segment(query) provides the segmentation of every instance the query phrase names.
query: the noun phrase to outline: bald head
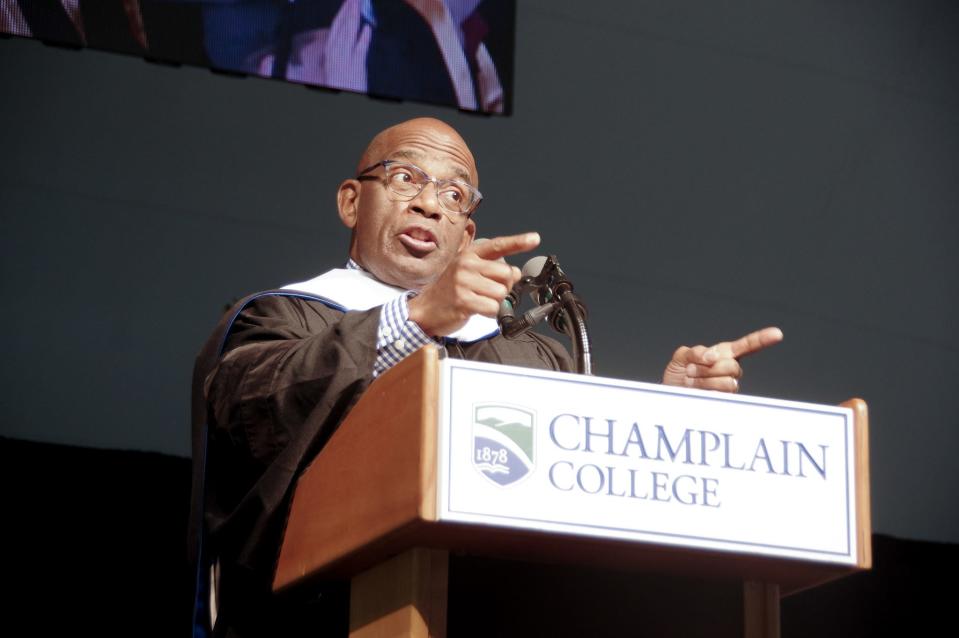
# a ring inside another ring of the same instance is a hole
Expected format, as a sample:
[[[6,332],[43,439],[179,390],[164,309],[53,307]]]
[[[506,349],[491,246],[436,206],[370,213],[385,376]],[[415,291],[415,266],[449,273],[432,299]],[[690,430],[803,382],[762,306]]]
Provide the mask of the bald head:
[[[441,153],[453,160],[456,177],[477,186],[479,181],[475,161],[466,143],[456,130],[444,122],[433,118],[415,118],[387,128],[375,136],[362,155],[357,166],[357,173],[378,162],[387,159],[406,159],[413,163],[434,153]]]

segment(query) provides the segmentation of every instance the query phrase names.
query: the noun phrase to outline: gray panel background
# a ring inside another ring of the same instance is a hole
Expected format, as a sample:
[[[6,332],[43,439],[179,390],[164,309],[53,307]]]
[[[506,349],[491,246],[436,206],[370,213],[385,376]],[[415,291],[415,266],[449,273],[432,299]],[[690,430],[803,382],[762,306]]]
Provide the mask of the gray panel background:
[[[463,132],[478,158],[486,201],[476,217],[483,237],[538,229],[588,302],[600,374],[654,381],[676,345],[728,339],[765,325],[782,326],[786,342],[746,361],[745,393],[825,403],[862,395],[870,404],[875,531],[922,539],[959,542],[956,380],[959,376],[956,326],[959,222],[959,4],[950,1],[626,2],[535,0],[519,0],[514,115],[508,118],[485,118],[417,104],[385,102],[258,79],[220,76],[201,69],[165,67],[105,52],[62,50],[19,39],[0,40],[0,179],[2,306],[6,337],[1,371],[0,435],[99,447],[144,449],[188,456],[188,397],[192,359],[225,303],[250,291],[299,280],[343,262],[348,235],[335,217],[334,192],[373,132],[416,114],[442,117]]]

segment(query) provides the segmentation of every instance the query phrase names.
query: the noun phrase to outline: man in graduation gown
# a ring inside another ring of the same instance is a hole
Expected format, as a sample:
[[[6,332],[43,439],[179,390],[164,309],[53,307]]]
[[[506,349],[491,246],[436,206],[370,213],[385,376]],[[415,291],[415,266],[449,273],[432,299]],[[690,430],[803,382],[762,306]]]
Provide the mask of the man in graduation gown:
[[[564,371],[573,369],[568,353],[557,341],[530,332],[510,341],[499,335],[495,317],[501,303],[521,273],[500,258],[536,248],[540,236],[527,233],[473,243],[477,227],[471,216],[481,198],[475,161],[463,139],[441,121],[421,117],[392,127],[375,136],[359,161],[356,176],[341,183],[337,198],[340,220],[352,230],[348,265],[310,280],[246,298],[227,313],[199,356],[194,373],[194,526],[204,526],[204,540],[193,547],[193,556],[201,566],[218,563],[215,636],[251,636],[318,635],[313,622],[328,622],[331,611],[340,632],[345,621],[335,593],[318,600],[293,601],[272,595],[270,588],[295,479],[313,459],[368,385],[379,375],[427,342],[440,343],[452,357]],[[677,349],[664,374],[664,383],[736,391],[742,371],[736,358],[782,339],[778,329],[765,329],[733,342]]]

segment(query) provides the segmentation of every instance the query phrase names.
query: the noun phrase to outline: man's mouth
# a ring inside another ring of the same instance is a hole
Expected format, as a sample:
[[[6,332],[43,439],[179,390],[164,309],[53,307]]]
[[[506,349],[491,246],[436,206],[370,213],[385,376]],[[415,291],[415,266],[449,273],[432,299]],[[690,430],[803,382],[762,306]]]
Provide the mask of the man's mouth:
[[[435,235],[430,231],[426,229],[417,227],[411,227],[404,230],[399,236],[401,243],[412,253],[417,256],[423,256],[431,252],[437,248],[437,243]]]

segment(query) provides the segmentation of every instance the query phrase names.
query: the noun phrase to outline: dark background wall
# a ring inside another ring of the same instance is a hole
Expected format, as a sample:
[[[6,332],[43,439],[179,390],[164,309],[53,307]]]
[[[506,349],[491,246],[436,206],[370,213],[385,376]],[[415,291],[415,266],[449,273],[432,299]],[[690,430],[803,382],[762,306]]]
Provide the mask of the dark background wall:
[[[302,279],[345,261],[348,235],[335,218],[334,193],[372,133],[416,114],[442,117],[463,132],[478,158],[486,201],[476,216],[483,236],[538,229],[590,304],[598,371],[602,375],[654,381],[676,345],[732,338],[763,325],[781,325],[787,341],[746,361],[745,393],[829,404],[860,395],[870,403],[875,530],[916,539],[958,542],[957,486],[959,343],[956,338],[959,220],[959,4],[946,0],[792,0],[788,2],[660,2],[519,0],[514,115],[490,119],[417,104],[387,102],[258,79],[221,76],[196,68],[172,68],[114,54],[56,49],[25,39],[0,39],[0,266],[6,346],[0,371],[0,436],[37,441],[188,455],[188,395],[192,359],[225,304],[244,293]]]

